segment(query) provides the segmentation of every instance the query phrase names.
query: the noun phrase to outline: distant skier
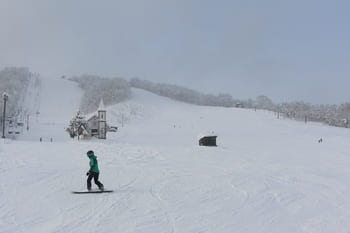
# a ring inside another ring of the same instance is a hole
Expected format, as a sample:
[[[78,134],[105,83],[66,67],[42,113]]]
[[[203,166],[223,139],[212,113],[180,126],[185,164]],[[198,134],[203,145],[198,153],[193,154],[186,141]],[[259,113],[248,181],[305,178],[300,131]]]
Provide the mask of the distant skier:
[[[104,187],[102,183],[98,180],[99,178],[99,172],[98,163],[93,151],[91,150],[87,152],[87,155],[90,160],[89,166],[90,164],[90,170],[85,174],[88,176],[87,183],[87,188],[90,192],[91,188],[91,181],[93,177],[95,183],[99,188],[102,192],[104,189]]]

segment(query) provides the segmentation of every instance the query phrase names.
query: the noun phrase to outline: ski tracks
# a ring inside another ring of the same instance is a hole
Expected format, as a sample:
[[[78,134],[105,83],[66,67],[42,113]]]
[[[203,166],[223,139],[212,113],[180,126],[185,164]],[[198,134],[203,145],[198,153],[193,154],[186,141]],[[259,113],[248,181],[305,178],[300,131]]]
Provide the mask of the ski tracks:
[[[156,201],[158,204],[158,205],[164,214],[166,218],[167,222],[170,227],[171,228],[170,233],[175,233],[176,231],[175,220],[171,213],[169,208],[165,202],[162,198],[160,192],[156,190],[156,185],[158,185],[161,183],[157,183],[152,185],[151,184],[149,191],[151,195]]]
[[[98,194],[95,196],[90,197],[88,196],[82,196],[76,195],[77,204],[68,208],[63,208],[60,210],[61,214],[66,217],[62,220],[62,224],[54,232],[81,232],[83,228],[87,232],[97,232],[99,227],[101,227],[101,221],[107,212],[110,208],[114,207],[109,200],[110,199],[106,196],[110,194]],[[88,200],[88,202],[85,201]]]

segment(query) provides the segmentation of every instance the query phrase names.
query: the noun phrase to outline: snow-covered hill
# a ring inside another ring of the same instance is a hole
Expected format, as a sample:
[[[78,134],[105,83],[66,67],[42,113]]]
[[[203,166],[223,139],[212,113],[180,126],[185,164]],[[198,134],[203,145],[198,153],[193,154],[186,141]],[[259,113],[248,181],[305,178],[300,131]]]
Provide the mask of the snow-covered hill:
[[[118,125],[118,133],[109,133],[106,140],[75,141],[69,138],[63,128],[76,111],[81,93],[73,83],[62,80],[46,80],[39,119],[36,125],[37,132],[26,135],[19,141],[2,140],[0,146],[0,232],[151,232],[241,232],[291,233],[302,232],[350,232],[350,200],[350,132],[346,129],[280,119],[270,112],[227,108],[195,106],[173,101],[136,89],[132,90],[133,96],[129,101],[107,108],[107,119],[111,125]],[[85,172],[89,169],[86,154],[87,150],[94,150],[98,158],[101,172],[100,179],[106,188],[116,190],[112,194],[74,195],[70,191],[84,189],[86,184]],[[218,134],[218,147],[198,147],[198,135],[207,134]],[[46,140],[39,142],[39,136],[55,138],[53,142]],[[317,143],[322,136],[323,142]]]
[[[63,79],[41,78],[40,100],[34,100],[26,104],[37,105],[37,112],[33,112],[30,116],[29,125],[30,130],[25,132],[20,137],[21,140],[39,141],[40,138],[45,141],[50,141],[51,137],[55,141],[66,141],[70,139],[65,129],[69,124],[69,122],[79,109],[79,106],[83,92],[78,86],[79,85],[69,80]]]

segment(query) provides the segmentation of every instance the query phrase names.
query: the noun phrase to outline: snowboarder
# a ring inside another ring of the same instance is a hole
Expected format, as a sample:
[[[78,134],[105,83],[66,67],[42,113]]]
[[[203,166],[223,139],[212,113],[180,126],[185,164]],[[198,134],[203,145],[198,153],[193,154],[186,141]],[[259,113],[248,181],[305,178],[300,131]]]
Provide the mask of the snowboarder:
[[[87,181],[87,188],[90,192],[91,188],[91,181],[93,177],[95,183],[99,188],[102,192],[104,189],[104,187],[102,183],[98,180],[99,178],[99,174],[98,163],[93,151],[91,150],[87,152],[87,155],[90,160],[89,166],[90,164],[90,170],[85,174],[88,176]]]

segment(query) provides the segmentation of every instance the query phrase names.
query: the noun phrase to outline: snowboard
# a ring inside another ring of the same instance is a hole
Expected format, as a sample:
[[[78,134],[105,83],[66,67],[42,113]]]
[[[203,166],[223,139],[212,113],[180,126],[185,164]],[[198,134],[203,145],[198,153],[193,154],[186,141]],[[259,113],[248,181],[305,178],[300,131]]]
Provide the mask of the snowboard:
[[[102,190],[104,191],[99,190],[95,190],[87,191],[89,190],[86,190],[82,191],[72,191],[73,194],[87,194],[102,193],[110,193],[114,191],[112,190]]]

